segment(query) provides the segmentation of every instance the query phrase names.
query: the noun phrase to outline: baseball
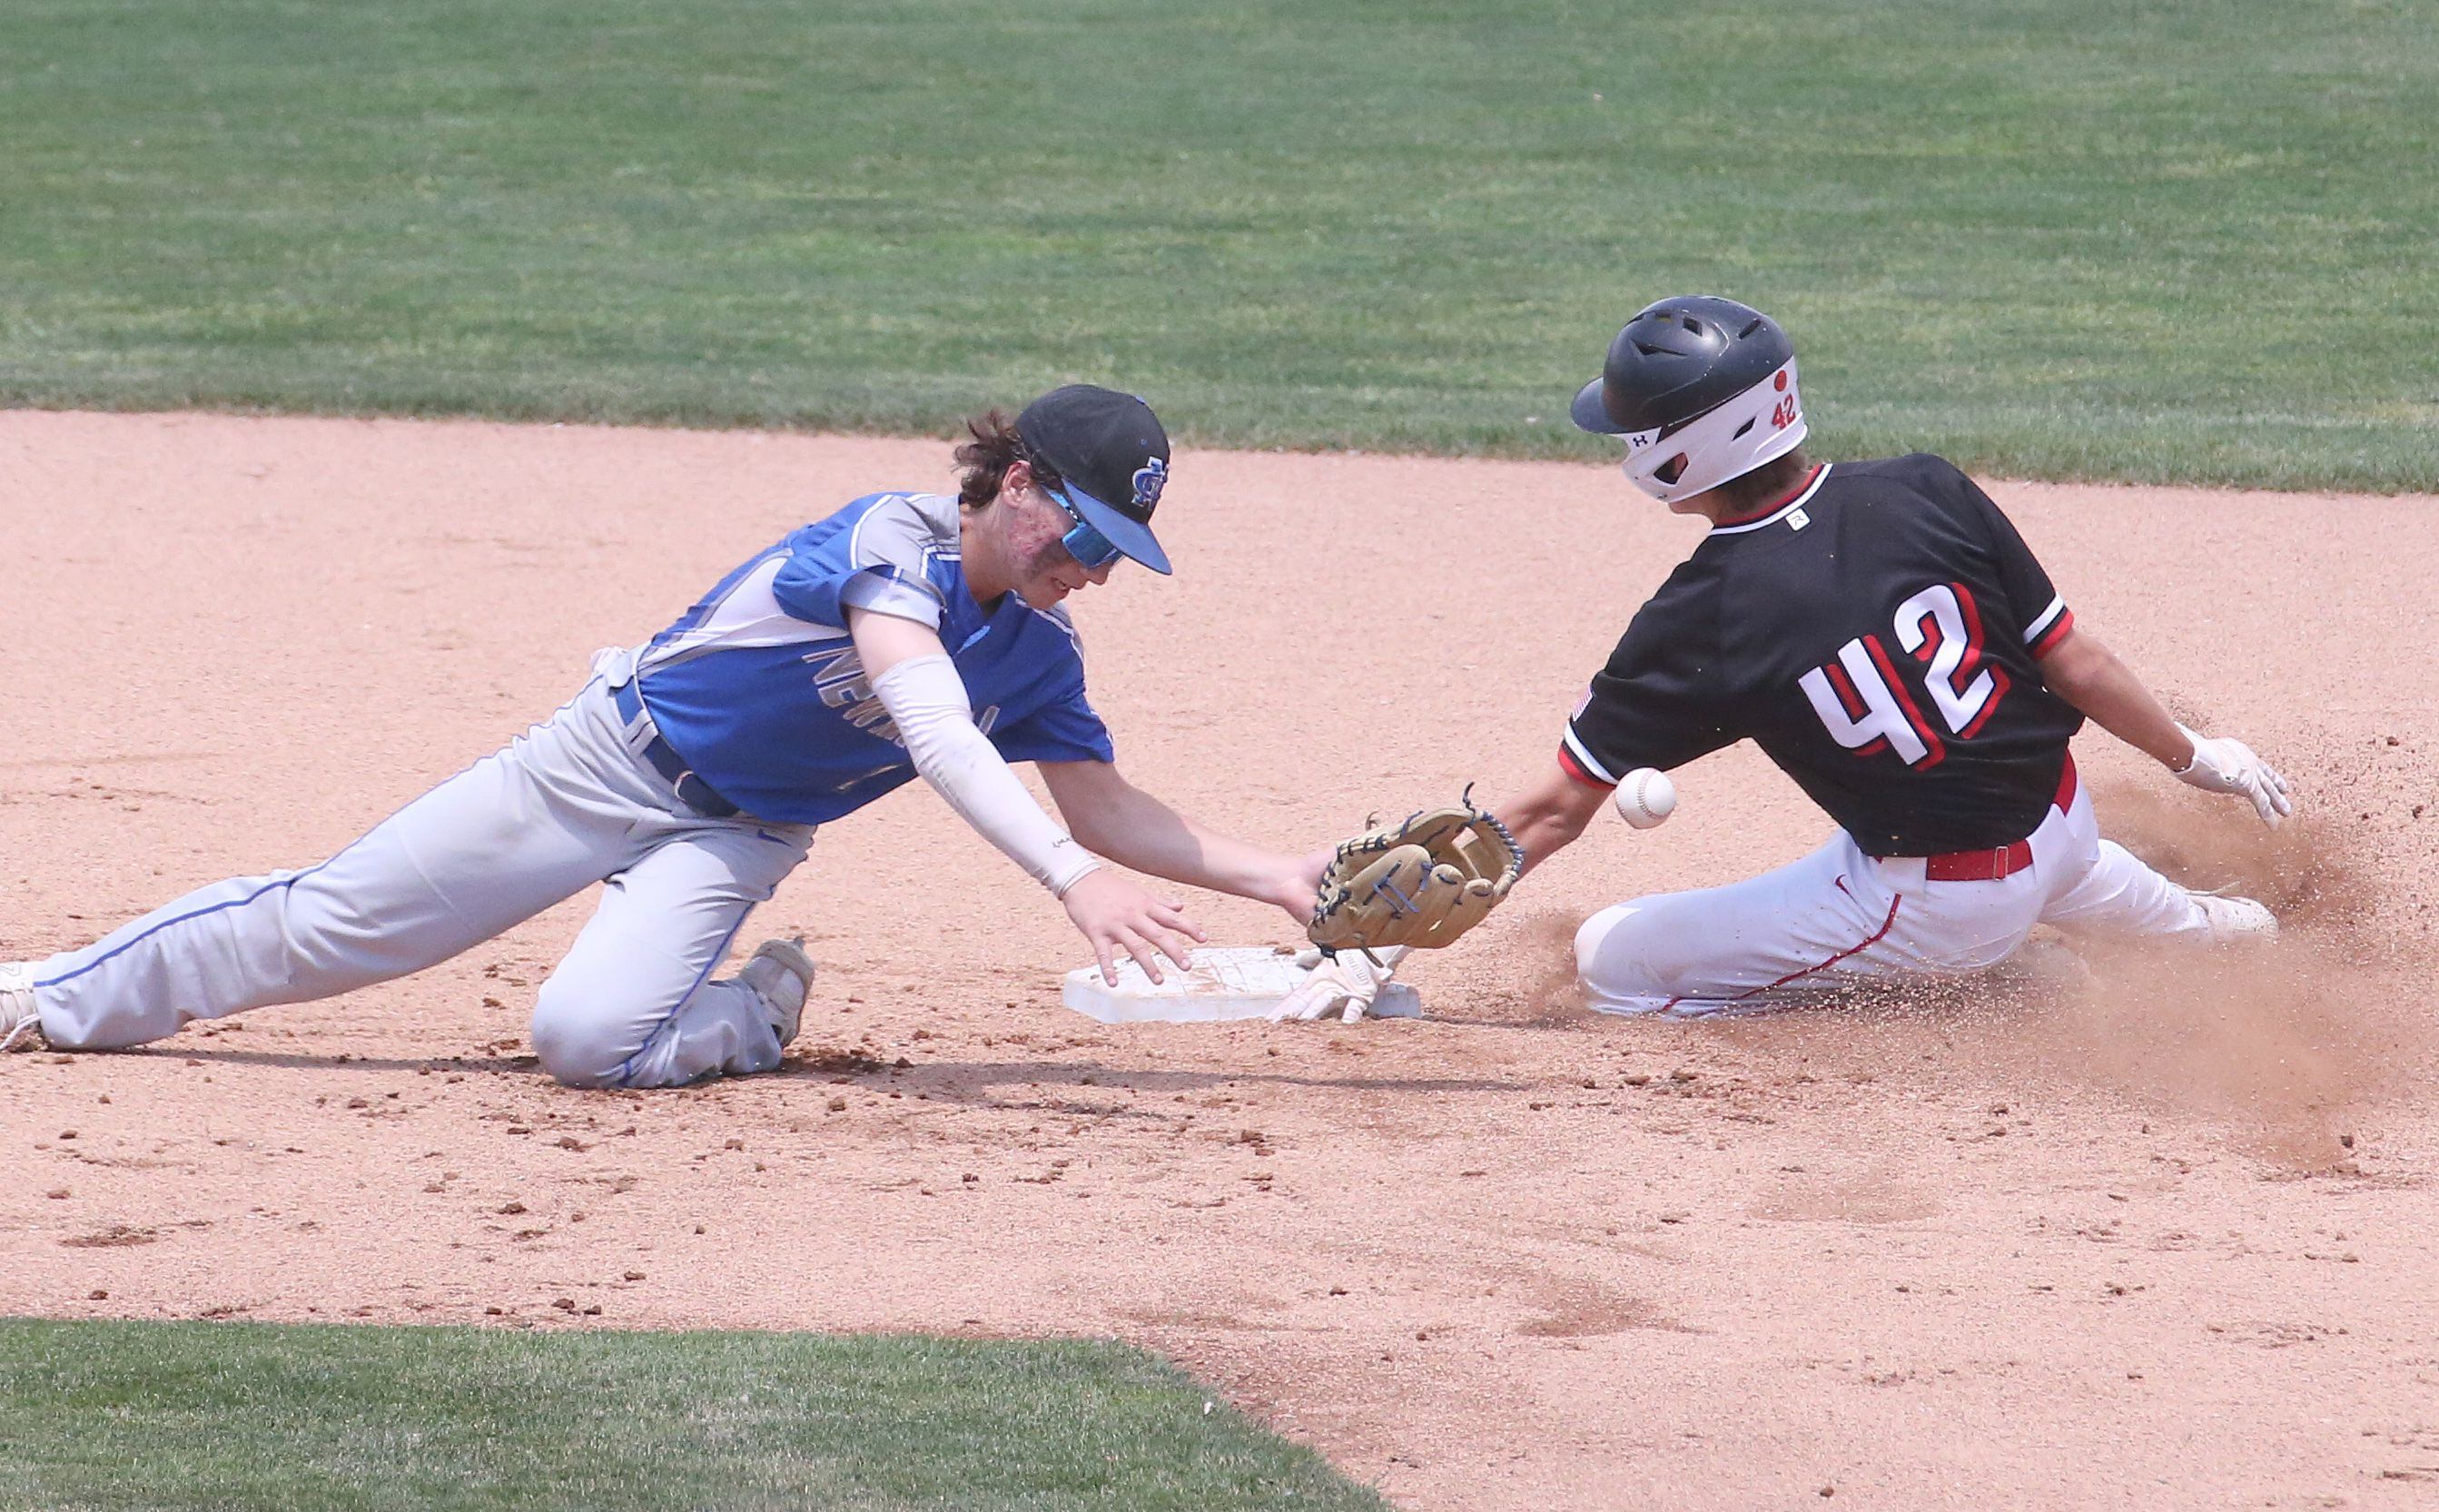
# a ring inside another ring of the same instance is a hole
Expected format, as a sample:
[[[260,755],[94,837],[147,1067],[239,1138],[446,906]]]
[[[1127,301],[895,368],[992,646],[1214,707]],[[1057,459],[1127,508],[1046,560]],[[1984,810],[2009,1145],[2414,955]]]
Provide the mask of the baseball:
[[[1617,812],[1629,826],[1638,829],[1651,828],[1663,823],[1673,811],[1677,801],[1673,781],[1665,774],[1652,768],[1640,768],[1627,774],[1616,789],[1613,802]]]

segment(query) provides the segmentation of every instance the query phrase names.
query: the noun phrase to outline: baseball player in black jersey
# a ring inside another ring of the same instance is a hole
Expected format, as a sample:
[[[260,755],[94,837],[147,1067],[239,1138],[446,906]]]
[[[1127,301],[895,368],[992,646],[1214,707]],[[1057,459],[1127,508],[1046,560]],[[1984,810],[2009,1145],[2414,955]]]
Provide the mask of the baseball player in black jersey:
[[[2270,825],[2292,810],[2284,780],[2246,746],[2186,730],[2074,615],[2004,513],[1957,467],[1934,455],[1816,465],[1801,449],[1807,431],[1790,340],[1762,312],[1725,298],[1688,295],[1653,303],[1625,327],[1572,410],[1578,427],[1625,437],[1627,476],[1675,511],[1708,518],[1710,533],[1637,614],[1565,728],[1552,774],[1496,809],[1534,865],[1577,837],[1622,778],[1641,768],[1668,769],[1750,738],[1839,824],[1841,834],[1807,859],[1732,886],[1639,898],[1596,912],[1576,934],[1577,967],[1593,1005],[1610,1012],[1695,1015],[1800,1004],[1873,978],[1978,972],[2017,952],[2038,922],[2075,932],[2216,940],[2274,934],[2275,918],[2257,901],[2191,893],[2099,836],[2068,746],[2087,717],[2201,789],[2247,797]],[[1359,1014],[1380,974],[1355,959],[1317,972],[1287,1008],[1308,1018],[1340,1003]]]

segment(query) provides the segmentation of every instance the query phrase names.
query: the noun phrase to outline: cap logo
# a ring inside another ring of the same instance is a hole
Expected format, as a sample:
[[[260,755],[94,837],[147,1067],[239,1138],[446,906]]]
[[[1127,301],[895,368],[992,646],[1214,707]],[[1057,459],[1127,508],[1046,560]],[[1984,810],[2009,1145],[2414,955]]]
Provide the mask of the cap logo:
[[[1154,457],[1133,472],[1131,482],[1133,507],[1148,512],[1158,502],[1166,481],[1167,466],[1162,458]]]

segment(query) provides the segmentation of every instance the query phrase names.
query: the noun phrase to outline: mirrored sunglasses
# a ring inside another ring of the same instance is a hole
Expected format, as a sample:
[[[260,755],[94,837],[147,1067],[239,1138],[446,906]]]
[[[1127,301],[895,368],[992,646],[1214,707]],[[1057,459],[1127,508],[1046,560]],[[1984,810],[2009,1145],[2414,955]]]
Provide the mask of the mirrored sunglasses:
[[[1074,524],[1060,538],[1060,543],[1077,561],[1088,571],[1096,570],[1115,560],[1121,554],[1118,548],[1057,493],[1045,487],[1042,491]]]

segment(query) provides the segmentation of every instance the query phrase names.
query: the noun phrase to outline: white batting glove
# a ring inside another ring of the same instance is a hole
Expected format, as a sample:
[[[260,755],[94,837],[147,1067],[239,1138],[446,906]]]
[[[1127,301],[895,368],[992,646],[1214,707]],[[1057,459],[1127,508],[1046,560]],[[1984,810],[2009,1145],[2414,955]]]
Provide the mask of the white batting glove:
[[[1271,1021],[1320,1019],[1335,1008],[1343,1022],[1355,1023],[1364,1016],[1406,952],[1395,947],[1379,952],[1386,963],[1378,965],[1358,951],[1344,951],[1333,960],[1325,959],[1317,949],[1299,953],[1296,964],[1310,968],[1308,978],[1285,998],[1269,1016]]]
[[[2274,827],[2294,809],[2286,780],[2248,746],[2234,739],[2206,738],[2181,724],[2180,728],[2192,741],[2195,755],[2188,766],[2175,773],[2181,781],[2206,792],[2237,795],[2250,799],[2264,824]]]

